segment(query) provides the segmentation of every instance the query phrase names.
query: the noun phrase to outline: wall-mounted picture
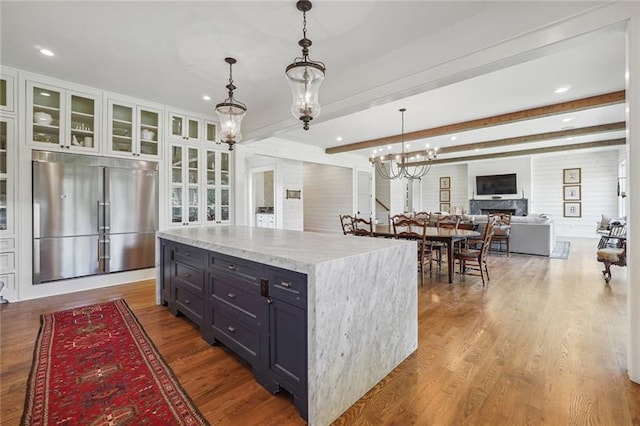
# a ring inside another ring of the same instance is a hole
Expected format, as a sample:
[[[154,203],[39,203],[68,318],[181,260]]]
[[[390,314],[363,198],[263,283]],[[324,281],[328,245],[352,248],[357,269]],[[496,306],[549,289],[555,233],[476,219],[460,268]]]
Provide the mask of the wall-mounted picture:
[[[291,190],[287,189],[286,192],[286,199],[300,199],[301,197],[301,190]]]
[[[440,202],[450,202],[450,191],[448,190],[440,190],[440,199],[439,197]]]
[[[576,184],[581,183],[581,168],[566,168],[568,169],[563,169],[563,183],[566,184]]]
[[[564,200],[567,201],[574,201],[581,200],[581,186],[579,185],[568,185],[564,186]]]
[[[439,179],[440,185],[440,189],[450,189],[450,177],[440,177],[440,181]]]
[[[450,210],[450,204],[448,203],[440,203],[440,212],[447,212],[447,214]]]
[[[581,217],[581,202],[564,202],[564,217]]]

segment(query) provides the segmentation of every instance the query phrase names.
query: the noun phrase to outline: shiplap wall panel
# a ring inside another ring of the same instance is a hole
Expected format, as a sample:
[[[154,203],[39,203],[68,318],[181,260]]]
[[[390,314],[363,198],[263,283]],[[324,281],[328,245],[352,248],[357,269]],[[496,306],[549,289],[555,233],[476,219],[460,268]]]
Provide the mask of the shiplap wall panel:
[[[618,162],[618,150],[582,153],[578,152],[570,152],[555,156],[542,156],[534,157],[532,163],[532,188],[531,205],[534,209],[530,213],[545,213],[551,216],[555,224],[555,232],[557,237],[595,237],[596,225],[602,215],[613,217],[617,215],[618,207],[617,184]],[[582,216],[578,218],[564,218],[563,181],[563,170],[567,168],[581,168],[581,198]]]
[[[433,166],[430,172],[422,178],[421,188],[422,196],[422,204],[419,209],[414,205],[414,211],[440,211],[440,177],[450,177],[450,205],[452,208],[456,206],[464,207],[467,212],[469,207],[469,196],[467,192],[468,183],[467,172],[467,164],[456,164],[454,165],[445,165]]]
[[[303,207],[305,192],[303,189],[303,163],[299,161],[287,160],[280,160],[278,167],[278,179],[280,182],[276,185],[278,193],[277,195],[283,197],[283,229],[296,230],[302,231],[304,227],[304,211]],[[285,194],[287,189],[292,190],[301,190],[301,199],[287,199]]]
[[[310,231],[332,233],[342,233],[339,218],[339,214],[353,214],[353,170],[349,168],[306,163],[303,166],[303,192],[304,214],[304,231]]]

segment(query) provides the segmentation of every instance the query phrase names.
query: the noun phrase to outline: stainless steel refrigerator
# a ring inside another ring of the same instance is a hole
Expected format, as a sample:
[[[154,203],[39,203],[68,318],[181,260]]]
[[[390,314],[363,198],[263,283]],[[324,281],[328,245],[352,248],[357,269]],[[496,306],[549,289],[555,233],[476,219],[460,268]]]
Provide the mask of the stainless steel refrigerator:
[[[155,263],[155,233],[158,228],[158,188],[157,163],[81,155],[34,151],[32,156],[33,192],[33,283],[42,283],[85,276],[153,267]]]

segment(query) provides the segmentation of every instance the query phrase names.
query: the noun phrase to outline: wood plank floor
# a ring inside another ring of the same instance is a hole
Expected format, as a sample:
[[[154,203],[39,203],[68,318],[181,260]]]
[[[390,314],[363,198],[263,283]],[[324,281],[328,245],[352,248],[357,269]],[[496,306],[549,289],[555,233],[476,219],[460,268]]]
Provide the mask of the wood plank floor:
[[[490,258],[491,283],[483,289],[478,277],[457,277],[453,285],[446,284],[446,276],[435,273],[419,290],[419,349],[337,420],[337,425],[521,425],[640,425],[640,386],[629,382],[626,373],[626,347],[627,331],[626,288],[620,268],[614,268],[611,285],[605,285],[594,252],[596,240],[572,239],[570,258],[566,260],[512,254],[510,258],[493,254]],[[5,305],[0,310],[0,424],[17,426],[23,409],[25,390],[41,313],[110,300],[124,298],[200,410],[214,425],[304,425],[286,394],[272,395],[257,384],[246,365],[223,348],[210,346],[200,338],[197,330],[186,320],[172,316],[167,309],[154,304],[154,282],[144,282]]]

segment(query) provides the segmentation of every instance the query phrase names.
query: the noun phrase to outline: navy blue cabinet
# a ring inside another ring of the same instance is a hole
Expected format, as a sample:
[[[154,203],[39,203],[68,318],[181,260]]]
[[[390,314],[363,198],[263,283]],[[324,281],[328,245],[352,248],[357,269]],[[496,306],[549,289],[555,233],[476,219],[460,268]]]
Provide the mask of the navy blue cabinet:
[[[162,298],[174,314],[183,314],[198,326],[204,339],[211,344],[221,343],[249,363],[258,382],[273,394],[284,389],[293,395],[294,403],[303,418],[307,419],[307,279],[305,274],[274,267],[161,239]]]

